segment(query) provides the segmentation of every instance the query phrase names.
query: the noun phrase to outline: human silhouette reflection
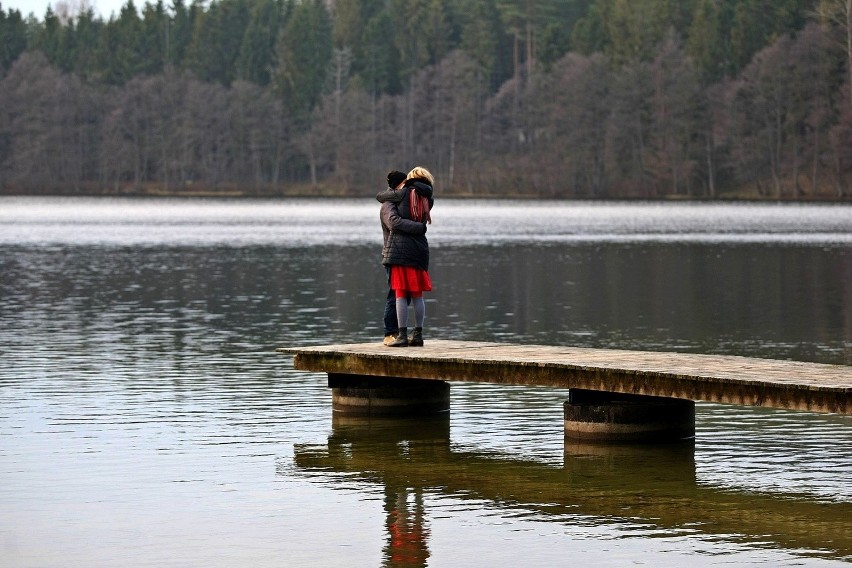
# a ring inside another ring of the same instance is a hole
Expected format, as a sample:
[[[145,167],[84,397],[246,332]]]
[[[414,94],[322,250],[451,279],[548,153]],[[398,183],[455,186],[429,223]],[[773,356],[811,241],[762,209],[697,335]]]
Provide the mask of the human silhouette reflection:
[[[329,450],[345,447],[345,451],[335,452],[358,464],[364,459],[380,471],[393,470],[392,464],[432,462],[440,461],[439,455],[446,455],[449,450],[449,413],[443,413],[436,416],[404,419],[395,418],[353,417],[335,413],[332,422],[333,432],[329,440]],[[426,567],[430,553],[428,545],[429,529],[428,518],[425,510],[423,484],[421,480],[404,475],[380,473],[384,487],[384,507],[387,531],[382,564],[383,568],[410,567]]]
[[[407,567],[426,567],[430,554],[428,546],[429,529],[425,514],[422,488],[415,488],[393,487],[386,484],[384,505],[387,516],[386,524],[388,532],[386,544],[383,550],[384,554],[384,560],[382,566],[386,568]]]

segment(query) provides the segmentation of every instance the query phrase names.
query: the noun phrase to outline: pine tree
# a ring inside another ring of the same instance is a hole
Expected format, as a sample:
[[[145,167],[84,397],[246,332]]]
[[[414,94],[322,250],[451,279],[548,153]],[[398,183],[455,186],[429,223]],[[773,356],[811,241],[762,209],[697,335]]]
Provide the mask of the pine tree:
[[[33,39],[33,48],[42,52],[50,62],[55,64],[61,58],[62,39],[63,29],[58,17],[50,6],[47,7],[43,23],[38,29]]]
[[[99,49],[103,80],[112,84],[122,84],[144,71],[145,63],[142,58],[140,47],[142,36],[142,23],[135,6],[133,0],[127,0],[121,10],[117,19],[112,18],[108,21],[102,34]]]
[[[80,13],[77,19],[75,28],[76,38],[76,50],[72,64],[73,71],[84,78],[97,78],[99,73],[98,62],[98,45],[104,26],[103,20],[95,16],[95,12],[91,8]]]
[[[401,90],[400,65],[400,53],[394,40],[393,27],[393,21],[387,11],[382,10],[370,18],[364,26],[364,44],[359,58],[356,53],[355,71],[359,76],[366,91],[374,95],[385,94],[399,94]]]
[[[319,101],[326,87],[332,54],[332,20],[322,0],[307,0],[296,5],[281,34],[277,44],[278,66],[275,73],[275,83],[291,116],[299,120],[306,120]]]
[[[722,4],[714,0],[701,0],[697,3],[688,34],[687,45],[688,53],[697,64],[704,80],[708,84],[717,81],[722,78],[730,65],[729,34],[730,26],[726,24],[729,20]]]
[[[159,73],[163,71],[167,59],[168,41],[171,26],[170,17],[166,14],[163,0],[157,0],[156,4],[146,3],[144,8],[140,32],[139,52],[142,63],[140,71],[149,74]]]
[[[173,65],[177,67],[183,67],[186,54],[192,40],[193,20],[202,9],[195,1],[188,10],[183,0],[172,0],[172,16],[171,25],[168,31],[167,40],[167,54],[166,61],[167,65]]]
[[[511,68],[506,49],[509,43],[495,0],[466,0],[462,12],[465,16],[462,22],[461,47],[478,65],[479,73],[484,77],[485,83],[489,89],[494,90],[511,74]]]
[[[286,16],[285,8],[279,0],[259,0],[252,9],[250,20],[245,32],[237,61],[237,77],[244,80],[263,86],[269,85],[271,78],[271,74],[276,65],[275,45],[280,31],[281,23]]]
[[[5,72],[18,57],[23,53],[27,46],[27,29],[22,17],[20,11],[11,8],[7,14],[2,8],[2,4],[0,4],[0,72]]]
[[[228,85],[236,78],[236,64],[249,20],[248,0],[223,0],[211,4],[206,13],[202,12],[194,21],[192,41],[187,54],[186,67],[203,80]]]

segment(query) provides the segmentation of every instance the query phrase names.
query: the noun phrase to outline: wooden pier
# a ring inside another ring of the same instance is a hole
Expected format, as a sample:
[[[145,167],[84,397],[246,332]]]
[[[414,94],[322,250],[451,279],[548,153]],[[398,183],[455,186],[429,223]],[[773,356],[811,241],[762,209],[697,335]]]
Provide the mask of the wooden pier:
[[[424,347],[391,348],[375,343],[282,348],[278,352],[294,354],[294,367],[299,370],[329,373],[330,386],[336,376],[384,377],[388,380],[417,379],[527,385],[617,393],[842,414],[852,414],[852,366],[821,364],[731,356],[619,350],[459,341],[429,340]]]

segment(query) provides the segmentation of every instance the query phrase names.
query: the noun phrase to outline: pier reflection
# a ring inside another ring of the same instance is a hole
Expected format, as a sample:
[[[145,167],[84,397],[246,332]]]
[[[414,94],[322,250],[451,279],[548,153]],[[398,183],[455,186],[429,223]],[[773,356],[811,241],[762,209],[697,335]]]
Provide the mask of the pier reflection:
[[[426,566],[430,554],[428,512],[424,504],[424,495],[442,495],[488,501],[510,512],[521,510],[542,521],[623,526],[625,536],[635,535],[667,537],[688,536],[776,549],[782,547],[792,554],[848,560],[852,557],[852,503],[815,502],[796,495],[765,494],[722,489],[700,483],[696,477],[694,443],[650,446],[604,446],[566,442],[563,465],[556,465],[491,453],[459,450],[451,445],[449,414],[429,421],[335,417],[327,445],[296,444],[295,461],[297,471],[334,478],[336,482],[373,482],[383,485],[387,532],[383,567]]]
[[[450,427],[449,412],[422,419],[380,419],[364,417],[348,417],[335,413],[333,417],[333,434],[329,437],[327,460],[312,451],[312,445],[295,449],[297,464],[307,468],[317,466],[336,471],[351,471],[346,463],[358,468],[367,466],[375,458],[381,469],[362,473],[371,478],[378,478],[384,486],[384,510],[386,517],[387,536],[383,551],[385,568],[406,567],[425,567],[430,554],[428,546],[429,528],[424,503],[424,492],[430,486],[400,471],[388,471],[386,466],[396,459],[418,464],[439,463],[449,452]]]

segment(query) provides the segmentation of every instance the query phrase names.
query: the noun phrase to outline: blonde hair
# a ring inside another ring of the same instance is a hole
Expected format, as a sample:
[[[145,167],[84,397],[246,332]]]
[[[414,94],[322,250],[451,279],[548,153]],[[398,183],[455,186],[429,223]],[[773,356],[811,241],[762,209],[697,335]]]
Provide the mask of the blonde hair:
[[[417,166],[410,171],[407,175],[407,179],[411,179],[420,178],[426,179],[430,185],[434,185],[434,178],[432,174],[426,169],[420,166]]]

